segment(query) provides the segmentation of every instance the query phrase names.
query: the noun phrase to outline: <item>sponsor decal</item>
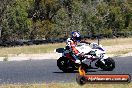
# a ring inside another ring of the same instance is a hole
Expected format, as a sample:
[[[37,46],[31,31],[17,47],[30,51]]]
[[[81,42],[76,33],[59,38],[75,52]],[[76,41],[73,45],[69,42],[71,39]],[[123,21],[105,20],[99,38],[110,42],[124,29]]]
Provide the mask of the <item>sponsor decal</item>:
[[[83,68],[82,70],[80,66],[79,68],[79,73],[76,78],[77,83],[81,85],[85,84],[86,83],[127,83],[131,82],[131,78],[129,74],[86,74],[85,70]]]

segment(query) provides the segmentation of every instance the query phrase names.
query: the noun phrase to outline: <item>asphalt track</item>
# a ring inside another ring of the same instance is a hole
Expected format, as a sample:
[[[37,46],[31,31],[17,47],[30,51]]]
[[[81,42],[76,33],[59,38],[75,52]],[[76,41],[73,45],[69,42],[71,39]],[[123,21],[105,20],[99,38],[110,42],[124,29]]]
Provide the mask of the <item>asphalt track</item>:
[[[23,61],[16,61],[4,62],[0,62],[0,84],[7,83],[33,83],[56,82],[75,82],[76,77],[77,73],[64,73],[58,69],[58,67],[56,65],[56,60],[54,59],[45,59],[47,60],[43,60]],[[115,57],[114,59],[116,63],[116,68],[112,71],[103,71],[100,69],[89,70],[88,74],[130,74],[132,77],[132,57]]]

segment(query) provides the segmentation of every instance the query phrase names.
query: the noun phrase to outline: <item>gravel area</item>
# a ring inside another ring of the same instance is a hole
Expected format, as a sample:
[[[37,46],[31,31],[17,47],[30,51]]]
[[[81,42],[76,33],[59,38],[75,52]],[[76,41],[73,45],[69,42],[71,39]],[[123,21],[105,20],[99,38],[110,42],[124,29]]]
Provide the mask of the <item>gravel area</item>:
[[[57,59],[63,54],[59,53],[44,53],[42,54],[24,54],[14,55],[10,55],[7,57],[0,57],[0,61],[3,61],[7,59],[9,61],[16,61],[29,60],[37,60],[50,59]]]

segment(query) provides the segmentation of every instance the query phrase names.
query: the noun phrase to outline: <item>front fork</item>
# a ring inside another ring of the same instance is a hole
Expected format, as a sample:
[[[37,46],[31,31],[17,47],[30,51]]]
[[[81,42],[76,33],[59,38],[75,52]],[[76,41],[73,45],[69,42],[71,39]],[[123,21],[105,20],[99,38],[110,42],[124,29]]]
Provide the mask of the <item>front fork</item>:
[[[105,63],[105,61],[103,61],[109,57],[106,55],[102,55],[104,56],[100,58],[100,60],[104,65]]]

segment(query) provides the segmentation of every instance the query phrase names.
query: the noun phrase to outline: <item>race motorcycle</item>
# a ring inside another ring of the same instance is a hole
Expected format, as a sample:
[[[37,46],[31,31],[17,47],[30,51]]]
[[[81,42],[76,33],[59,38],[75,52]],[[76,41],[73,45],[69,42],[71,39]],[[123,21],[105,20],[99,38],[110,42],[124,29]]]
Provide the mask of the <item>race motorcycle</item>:
[[[75,63],[72,58],[73,58],[71,54],[74,54],[71,52],[67,52],[68,50],[66,47],[63,52],[61,57],[57,60],[57,64],[58,68],[64,72],[75,72],[73,71],[78,70],[78,69],[81,65],[82,69],[84,69],[86,71],[89,69],[96,69],[100,68],[105,71],[112,71],[115,67],[115,61],[111,58],[107,56],[105,50],[102,46],[103,45],[99,45],[96,43],[89,43],[91,44],[84,42],[86,43],[81,43],[75,48],[77,48],[79,52],[83,52],[84,54],[84,55],[80,57],[78,55],[79,60],[80,58],[81,64]]]

